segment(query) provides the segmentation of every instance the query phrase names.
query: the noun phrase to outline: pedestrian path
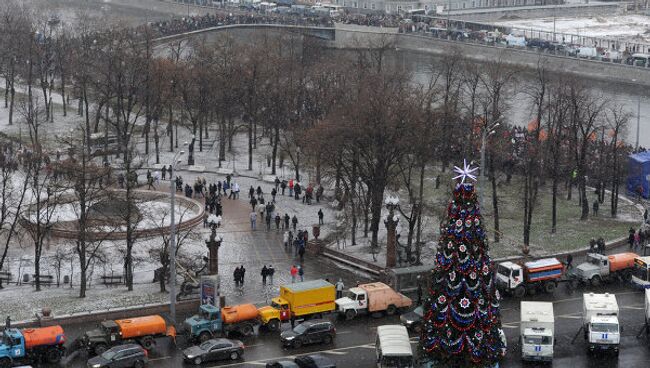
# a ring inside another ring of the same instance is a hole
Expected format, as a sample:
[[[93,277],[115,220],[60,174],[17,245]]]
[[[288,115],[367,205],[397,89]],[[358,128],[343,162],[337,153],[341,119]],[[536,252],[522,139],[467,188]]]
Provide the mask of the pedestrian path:
[[[260,224],[258,219],[257,230],[251,230],[249,221],[250,205],[241,197],[237,200],[222,199],[224,213],[222,226],[217,233],[223,236],[224,240],[220,254],[219,271],[221,278],[221,293],[226,296],[226,303],[230,305],[242,303],[270,303],[271,299],[279,295],[280,285],[291,283],[290,269],[293,264],[300,265],[299,257],[294,257],[293,248],[285,250],[282,239],[283,230],[275,230],[275,225],[267,232],[265,223]],[[303,265],[305,274],[305,281],[316,279],[329,279],[333,284],[341,277],[347,287],[367,281],[365,276],[340,268],[334,262],[315,256],[305,254]],[[242,264],[246,269],[244,284],[242,288],[235,286],[233,274],[234,269]],[[272,283],[262,284],[261,270],[264,265],[273,265],[275,272]]]

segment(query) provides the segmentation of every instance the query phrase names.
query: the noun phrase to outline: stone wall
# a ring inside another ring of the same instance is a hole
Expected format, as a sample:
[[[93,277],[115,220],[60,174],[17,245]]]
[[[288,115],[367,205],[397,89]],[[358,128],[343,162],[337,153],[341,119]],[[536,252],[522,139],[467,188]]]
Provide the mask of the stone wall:
[[[330,43],[331,47],[346,49],[351,49],[391,43],[398,49],[437,55],[448,54],[452,48],[459,49],[464,57],[475,61],[496,60],[501,60],[521,67],[536,68],[540,60],[545,60],[547,67],[553,71],[576,74],[589,79],[596,79],[608,82],[638,84],[650,86],[650,70],[623,64],[551,55],[532,50],[489,46],[480,44],[456,42],[424,36],[409,34],[392,34],[354,30],[336,29],[336,40]]]

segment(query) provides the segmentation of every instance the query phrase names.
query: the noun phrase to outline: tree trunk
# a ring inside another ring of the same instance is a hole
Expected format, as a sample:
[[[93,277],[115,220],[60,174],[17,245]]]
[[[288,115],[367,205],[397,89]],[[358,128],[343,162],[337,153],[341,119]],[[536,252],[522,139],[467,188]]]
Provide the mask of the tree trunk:
[[[497,189],[496,174],[494,168],[494,161],[491,157],[489,160],[489,170],[490,178],[492,189],[492,203],[493,207],[494,229],[494,242],[498,243],[500,239],[499,218],[498,198],[497,193]]]
[[[557,227],[557,205],[558,183],[558,179],[556,175],[553,175],[552,182],[552,218],[551,233],[556,233]]]
[[[276,161],[278,149],[279,139],[280,129],[277,125],[275,128],[274,126],[274,136],[272,154],[272,168],[271,175],[276,175]]]
[[[251,171],[253,170],[253,147],[254,143],[253,136],[253,118],[251,117],[250,121],[247,128],[248,132],[248,170]]]

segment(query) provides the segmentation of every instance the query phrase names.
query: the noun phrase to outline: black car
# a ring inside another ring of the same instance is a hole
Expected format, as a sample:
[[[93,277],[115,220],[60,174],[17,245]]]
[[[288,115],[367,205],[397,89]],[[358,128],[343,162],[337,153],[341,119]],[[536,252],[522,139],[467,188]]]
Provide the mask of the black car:
[[[306,355],[295,358],[295,363],[301,368],[336,368],[336,365],[331,359],[320,354],[309,354],[311,355]]]
[[[88,368],[123,368],[127,367],[142,368],[145,366],[148,361],[148,355],[146,350],[138,344],[126,344],[124,345],[116,346],[107,350],[101,354],[88,360],[87,365]]]
[[[399,317],[401,322],[408,330],[416,332],[420,332],[422,328],[423,314],[423,307],[419,306],[412,310],[403,314]]]
[[[291,346],[295,348],[298,348],[305,344],[319,343],[321,342],[327,344],[332,342],[336,335],[336,330],[332,322],[324,320],[311,320],[298,325],[292,330],[282,332],[280,337],[284,346]]]
[[[287,360],[283,360],[281,361],[277,361],[266,363],[265,367],[268,368],[300,368],[297,364],[292,361]]]
[[[218,339],[211,339],[204,342],[197,346],[193,346],[184,350],[183,352],[184,360],[198,365],[208,361],[229,359],[236,360],[243,356],[244,350],[244,345],[241,341],[222,338]]]

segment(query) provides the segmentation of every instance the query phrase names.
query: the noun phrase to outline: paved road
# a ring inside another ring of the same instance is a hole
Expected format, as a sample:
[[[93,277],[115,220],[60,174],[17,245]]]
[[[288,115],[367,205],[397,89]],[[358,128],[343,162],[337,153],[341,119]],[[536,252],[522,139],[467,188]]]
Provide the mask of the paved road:
[[[621,312],[621,322],[623,327],[621,352],[618,358],[611,356],[589,356],[586,352],[586,345],[580,335],[572,345],[571,341],[578,331],[581,323],[582,293],[589,289],[582,289],[570,295],[563,288],[559,288],[554,295],[542,295],[526,298],[526,300],[553,301],[556,318],[556,344],[554,366],[575,368],[584,367],[597,368],[626,367],[647,367],[650,363],[650,342],[644,337],[639,339],[635,338],[643,323],[643,293],[624,285],[611,284],[593,291],[616,293]],[[352,321],[343,321],[333,318],[337,326],[337,337],[333,344],[308,346],[300,349],[284,349],[280,345],[277,333],[261,332],[259,336],[243,340],[246,346],[244,360],[233,362],[209,363],[204,367],[259,367],[272,360],[280,358],[292,358],[298,355],[315,352],[323,353],[336,361],[339,367],[353,367],[357,368],[374,367],[374,342],[377,325],[399,323],[396,317],[373,318],[369,317],[362,317]],[[524,365],[519,358],[518,330],[519,326],[519,301],[507,297],[502,303],[502,320],[508,340],[508,354],[502,364],[503,367],[518,367],[535,365]],[[163,339],[150,356],[153,362],[152,367],[178,367],[182,365],[181,355],[178,348]],[[70,326],[65,328],[70,337],[75,337],[89,326]],[[83,367],[85,363],[84,359],[78,358],[66,366],[73,367]],[[179,349],[188,346],[183,338],[178,338]],[[412,336],[413,348],[417,347],[417,336]]]

